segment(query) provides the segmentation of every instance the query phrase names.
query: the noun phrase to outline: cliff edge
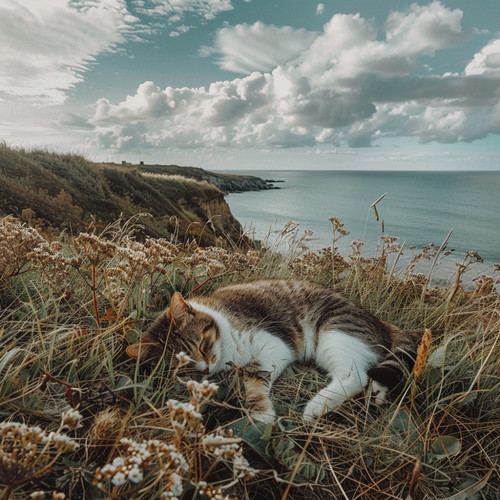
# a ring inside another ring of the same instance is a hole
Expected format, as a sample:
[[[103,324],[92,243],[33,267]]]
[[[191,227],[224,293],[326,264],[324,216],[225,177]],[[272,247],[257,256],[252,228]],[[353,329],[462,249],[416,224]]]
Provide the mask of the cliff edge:
[[[128,164],[94,163],[78,155],[52,153],[45,151],[27,151],[0,145],[0,216],[12,215],[41,229],[46,233],[56,235],[63,231],[74,233],[87,230],[91,226],[103,227],[121,217],[127,218],[144,212],[152,216],[141,219],[144,235],[169,238],[174,235],[182,241],[196,240],[200,245],[223,245],[229,242],[248,242],[242,235],[241,225],[233,216],[224,198],[226,192],[271,188],[268,183],[256,177],[217,174],[193,167],[132,165]]]

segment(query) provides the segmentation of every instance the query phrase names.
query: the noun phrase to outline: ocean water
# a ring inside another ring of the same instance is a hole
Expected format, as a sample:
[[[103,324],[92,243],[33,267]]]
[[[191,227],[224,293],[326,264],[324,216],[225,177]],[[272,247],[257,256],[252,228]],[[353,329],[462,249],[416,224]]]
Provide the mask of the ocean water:
[[[468,250],[478,251],[485,263],[476,265],[468,276],[469,281],[479,273],[493,273],[494,263],[500,263],[500,172],[474,172],[302,171],[257,171],[231,172],[284,181],[274,185],[281,189],[275,190],[229,194],[225,197],[233,214],[242,224],[249,235],[273,245],[285,224],[290,221],[300,224],[299,233],[309,229],[313,234],[304,241],[313,251],[331,245],[332,227],[329,217],[338,217],[350,234],[336,244],[344,255],[350,254],[350,242],[356,239],[364,241],[363,253],[367,256],[375,255],[381,234],[381,223],[376,221],[371,204],[383,194],[388,193],[377,205],[379,216],[384,222],[385,234],[398,237],[405,245],[402,266],[425,244],[434,243],[438,248],[450,230],[453,230],[446,249],[454,251],[439,265],[436,275],[443,280],[451,279],[456,268],[455,262],[461,262]],[[425,272],[425,264],[419,271]]]

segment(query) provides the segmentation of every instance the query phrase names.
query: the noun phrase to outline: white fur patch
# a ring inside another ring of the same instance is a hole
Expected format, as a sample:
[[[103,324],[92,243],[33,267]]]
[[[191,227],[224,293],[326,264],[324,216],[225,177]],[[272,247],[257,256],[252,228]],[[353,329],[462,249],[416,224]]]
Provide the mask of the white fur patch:
[[[378,362],[377,356],[372,347],[368,345],[360,339],[339,331],[332,330],[321,332],[320,335],[315,358],[318,365],[327,370],[332,377],[341,377],[351,374],[351,372],[356,373],[362,378],[363,386],[367,385],[368,379],[366,372],[370,367]]]
[[[386,397],[389,390],[388,387],[385,386],[374,380],[372,382],[372,388],[371,399],[375,404],[380,405],[386,402]]]
[[[264,330],[259,330],[253,334],[253,338],[250,345],[252,353],[252,358],[260,364],[262,370],[271,372],[271,384],[275,381],[286,367],[292,362],[296,360],[293,350],[278,337]]]
[[[368,383],[367,369],[377,362],[377,356],[373,349],[360,339],[339,331],[331,330],[321,332],[319,338],[315,359],[318,365],[328,371],[332,381],[315,396],[306,406],[303,417],[307,421],[311,421],[338,407],[345,401],[361,391]]]

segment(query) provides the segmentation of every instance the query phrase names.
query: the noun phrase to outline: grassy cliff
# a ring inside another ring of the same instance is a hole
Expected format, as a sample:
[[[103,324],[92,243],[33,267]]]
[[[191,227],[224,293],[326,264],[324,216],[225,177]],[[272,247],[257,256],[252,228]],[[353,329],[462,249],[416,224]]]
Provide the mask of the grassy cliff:
[[[191,167],[165,166],[123,165],[93,163],[81,156],[40,151],[26,151],[0,145],[0,214],[13,215],[52,234],[57,234],[63,230],[76,234],[85,229],[91,224],[103,227],[121,217],[127,218],[140,213],[146,213],[152,216],[142,220],[143,232],[148,235],[168,238],[177,233],[183,238],[194,239],[201,245],[221,244],[225,241],[239,241],[241,229],[224,200],[224,192],[206,180],[218,183],[223,190],[266,187],[266,183],[260,179],[217,174]]]

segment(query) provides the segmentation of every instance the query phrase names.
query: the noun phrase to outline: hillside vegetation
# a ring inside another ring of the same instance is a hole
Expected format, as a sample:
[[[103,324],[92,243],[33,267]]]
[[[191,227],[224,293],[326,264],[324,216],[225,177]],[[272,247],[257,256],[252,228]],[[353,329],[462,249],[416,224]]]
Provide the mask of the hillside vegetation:
[[[3,499],[235,499],[449,499],[497,499],[499,490],[500,428],[500,302],[496,290],[498,276],[481,276],[474,290],[462,290],[460,276],[479,256],[469,252],[457,268],[456,278],[448,289],[430,288],[430,276],[414,273],[419,260],[430,258],[437,264],[442,249],[427,249],[404,268],[388,264],[391,255],[397,261],[402,249],[394,238],[383,237],[381,249],[368,259],[360,253],[362,242],[353,242],[352,255],[341,257],[334,247],[311,253],[292,225],[284,228],[282,238],[289,248],[287,255],[266,251],[204,248],[175,239],[135,238],[142,230],[138,219],[120,220],[103,229],[79,234],[60,242],[46,240],[37,230],[10,216],[0,220],[0,494]],[[208,292],[221,285],[253,279],[290,277],[310,280],[331,287],[390,322],[422,336],[416,366],[384,407],[370,405],[370,388],[312,425],[303,421],[300,414],[307,400],[327,381],[313,366],[291,365],[273,387],[272,395],[279,418],[274,425],[254,424],[246,411],[239,367],[211,379],[191,371],[187,359],[169,353],[159,362],[144,366],[124,352],[178,290],[185,295]],[[333,242],[347,234],[339,220],[332,217]],[[93,189],[82,180],[82,189]]]
[[[102,228],[121,217],[128,218],[139,213],[148,213],[151,217],[142,219],[143,234],[159,237],[170,237],[177,231],[181,238],[194,239],[201,245],[217,244],[225,245],[229,239],[233,242],[238,241],[241,233],[241,226],[233,217],[224,199],[223,191],[253,189],[264,189],[270,187],[265,181],[253,177],[218,174],[191,167],[168,166],[120,165],[105,163],[93,163],[81,156],[70,154],[58,154],[40,150],[28,151],[0,145],[0,215],[12,215],[51,234],[58,234],[63,230],[75,234],[87,228],[92,224]],[[208,182],[203,181],[215,182],[221,189]]]

